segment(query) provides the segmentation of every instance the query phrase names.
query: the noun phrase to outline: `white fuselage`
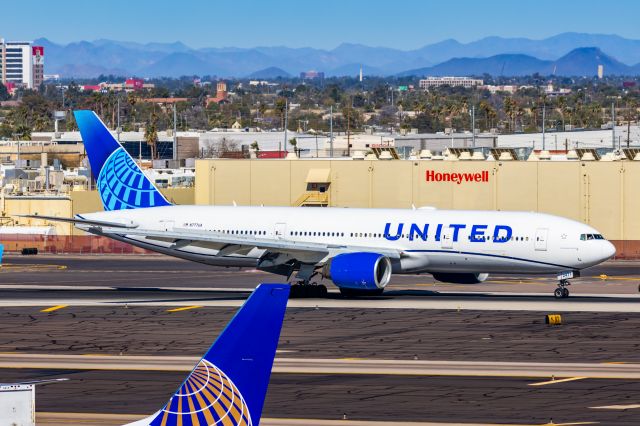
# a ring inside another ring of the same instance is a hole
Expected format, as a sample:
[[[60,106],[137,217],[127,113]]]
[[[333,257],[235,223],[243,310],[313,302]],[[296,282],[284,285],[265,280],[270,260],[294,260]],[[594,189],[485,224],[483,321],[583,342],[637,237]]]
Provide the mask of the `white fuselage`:
[[[578,270],[598,264],[614,255],[615,249],[608,240],[583,237],[587,235],[599,235],[598,231],[587,225],[571,220],[546,214],[521,212],[471,211],[456,211],[427,208],[413,210],[384,209],[266,207],[167,206],[162,207],[101,212],[81,215],[86,219],[135,223],[138,228],[184,234],[186,239],[191,232],[265,239],[398,250],[403,253],[402,258],[394,263],[393,273],[553,273],[570,270]],[[110,237],[126,241],[134,245],[173,256],[214,265],[229,266],[256,266],[265,250],[253,249],[247,253],[217,256],[218,250],[204,244],[183,246],[128,234],[124,231]]]

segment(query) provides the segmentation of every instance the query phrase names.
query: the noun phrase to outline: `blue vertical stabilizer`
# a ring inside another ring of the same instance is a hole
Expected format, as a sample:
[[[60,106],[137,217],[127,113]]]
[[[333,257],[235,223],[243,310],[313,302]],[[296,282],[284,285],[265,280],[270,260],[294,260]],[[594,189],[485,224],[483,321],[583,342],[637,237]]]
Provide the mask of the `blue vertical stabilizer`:
[[[150,420],[149,424],[166,426],[173,425],[195,426],[200,425],[245,425],[258,426],[263,406],[289,295],[290,286],[286,284],[261,284],[255,290],[162,410]]]
[[[84,145],[105,211],[151,207],[171,205],[160,192],[146,176],[126,151],[114,137],[97,115],[92,111],[74,111],[74,115],[82,137]]]

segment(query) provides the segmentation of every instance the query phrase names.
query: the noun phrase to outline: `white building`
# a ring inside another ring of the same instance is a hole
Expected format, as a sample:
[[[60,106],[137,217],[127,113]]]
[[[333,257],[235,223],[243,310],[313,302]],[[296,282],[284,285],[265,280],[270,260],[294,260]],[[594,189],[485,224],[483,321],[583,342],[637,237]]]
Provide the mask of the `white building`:
[[[7,41],[0,38],[0,82],[5,85],[8,83],[17,87],[36,88],[43,80],[44,49],[39,46],[32,46],[32,43],[27,41]],[[34,67],[36,74],[34,77]]]
[[[421,79],[419,82],[420,89],[428,89],[432,87],[449,86],[455,87],[459,86],[468,88],[477,86],[481,86],[485,83],[480,79],[475,79],[468,77],[455,77],[451,76],[443,77],[434,77],[430,76],[425,79]]]

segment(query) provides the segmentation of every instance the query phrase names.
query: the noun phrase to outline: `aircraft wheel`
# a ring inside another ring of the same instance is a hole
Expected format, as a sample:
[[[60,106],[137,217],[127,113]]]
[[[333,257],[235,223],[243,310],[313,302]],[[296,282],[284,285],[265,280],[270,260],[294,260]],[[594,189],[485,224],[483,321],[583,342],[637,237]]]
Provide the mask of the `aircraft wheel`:
[[[570,294],[569,290],[566,288],[565,287],[562,291],[562,297],[564,298],[568,298]]]
[[[315,288],[316,297],[319,298],[326,298],[328,293],[327,287],[324,285],[321,284],[319,285],[314,286]]]
[[[360,290],[344,288],[340,288],[341,294],[346,297],[355,297],[378,296],[383,295],[384,289],[369,290]]]
[[[327,294],[327,290],[326,286],[322,285],[299,284],[295,284],[291,286],[290,294],[290,298],[326,298]]]
[[[564,297],[564,292],[562,288],[556,288],[554,292],[554,296],[556,299],[560,299]]]

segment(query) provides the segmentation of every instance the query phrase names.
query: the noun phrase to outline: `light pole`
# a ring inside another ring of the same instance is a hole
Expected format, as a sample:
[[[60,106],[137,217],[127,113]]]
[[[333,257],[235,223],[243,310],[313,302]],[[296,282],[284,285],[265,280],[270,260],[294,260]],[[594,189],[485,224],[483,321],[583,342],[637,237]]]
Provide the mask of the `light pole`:
[[[331,104],[330,109],[330,157],[333,158],[334,154],[333,135],[333,107]]]
[[[543,103],[542,126],[542,148],[544,152],[546,149],[545,127],[546,111],[546,105],[547,104]]]
[[[475,124],[475,105],[472,105],[471,111],[472,125],[472,148],[474,148],[476,147],[476,143]]]
[[[288,99],[285,98],[285,114],[284,133],[284,151],[286,152],[288,151],[287,147],[287,143],[288,131],[287,132],[288,126]]]

